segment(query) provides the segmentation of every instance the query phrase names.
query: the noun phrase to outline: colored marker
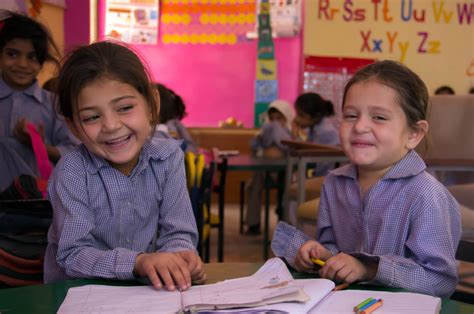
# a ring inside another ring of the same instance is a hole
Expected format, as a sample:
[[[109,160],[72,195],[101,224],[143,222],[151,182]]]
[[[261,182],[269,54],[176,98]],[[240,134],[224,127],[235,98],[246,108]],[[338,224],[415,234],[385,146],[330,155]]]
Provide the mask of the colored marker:
[[[371,313],[383,305],[383,303],[382,299],[380,299],[375,303],[371,305],[371,306],[360,312],[362,314],[369,314]]]
[[[358,309],[357,313],[360,314],[365,310],[377,302],[379,302],[377,301],[379,300],[371,298],[373,299],[371,300],[367,303]]]
[[[311,259],[313,263],[318,265],[322,267],[326,264],[325,263],[323,260],[315,258],[311,258]]]
[[[355,312],[359,311],[361,307],[362,307],[371,301],[374,300],[372,297],[370,297],[360,303],[356,306],[353,308],[354,312]]]

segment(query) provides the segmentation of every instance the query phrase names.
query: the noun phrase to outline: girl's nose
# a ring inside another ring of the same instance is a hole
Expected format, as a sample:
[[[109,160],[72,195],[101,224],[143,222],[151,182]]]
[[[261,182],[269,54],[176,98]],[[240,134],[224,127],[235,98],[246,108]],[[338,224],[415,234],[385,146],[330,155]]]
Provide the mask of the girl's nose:
[[[29,61],[27,57],[25,56],[21,56],[17,58],[17,65],[23,67],[28,67],[29,63]]]
[[[113,114],[109,114],[111,115],[104,116],[103,123],[103,130],[106,132],[113,132],[121,128],[122,124],[120,119],[117,115]]]
[[[370,125],[368,120],[363,117],[359,117],[354,125],[354,130],[358,133],[364,133],[369,131],[370,129]]]

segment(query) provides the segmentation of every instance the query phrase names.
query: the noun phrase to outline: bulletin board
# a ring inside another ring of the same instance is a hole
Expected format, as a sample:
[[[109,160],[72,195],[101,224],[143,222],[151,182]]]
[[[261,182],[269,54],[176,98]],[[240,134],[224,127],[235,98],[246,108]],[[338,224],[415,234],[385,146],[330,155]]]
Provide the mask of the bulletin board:
[[[374,59],[352,58],[333,57],[307,56],[304,59],[304,69],[303,92],[314,92],[319,94],[323,98],[331,101],[337,114],[340,114],[340,110],[342,105],[343,90],[346,83],[358,69],[375,61]]]

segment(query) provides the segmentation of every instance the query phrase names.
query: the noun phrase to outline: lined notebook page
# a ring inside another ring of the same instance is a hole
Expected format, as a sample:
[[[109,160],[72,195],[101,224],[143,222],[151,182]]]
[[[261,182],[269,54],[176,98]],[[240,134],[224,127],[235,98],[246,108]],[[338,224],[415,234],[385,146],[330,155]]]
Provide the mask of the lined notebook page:
[[[313,308],[309,313],[353,313],[353,308],[362,301],[370,297],[378,299],[383,299],[383,306],[376,310],[377,314],[389,313],[400,314],[398,313],[409,314],[428,314],[439,313],[441,306],[441,299],[436,297],[421,294],[402,292],[365,291],[359,290],[344,290],[331,293]]]

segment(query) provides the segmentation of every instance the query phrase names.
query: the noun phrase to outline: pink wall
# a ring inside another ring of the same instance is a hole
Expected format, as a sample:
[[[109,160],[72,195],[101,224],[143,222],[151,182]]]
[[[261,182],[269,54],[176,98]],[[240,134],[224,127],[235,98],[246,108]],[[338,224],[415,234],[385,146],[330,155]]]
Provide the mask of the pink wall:
[[[163,83],[181,95],[187,106],[188,115],[183,122],[189,126],[217,126],[218,121],[223,120],[231,116],[243,122],[246,127],[253,127],[254,116],[254,92],[256,53],[256,40],[231,45],[166,45],[160,42],[154,46],[140,45],[136,47],[148,64],[154,80]],[[302,39],[301,34],[299,37],[275,39],[275,51],[278,67],[278,77],[279,97],[293,103],[300,90]],[[78,28],[83,25],[88,30],[88,26],[83,22],[75,24],[76,28],[68,29],[65,24],[67,33],[72,31],[76,34],[65,35],[68,48],[83,39]],[[103,22],[105,7],[104,1],[100,1],[99,20],[99,34],[103,34],[104,27]],[[85,6],[88,1],[67,1],[75,6],[81,5]],[[72,38],[70,46],[67,38]],[[64,24],[69,22],[66,16]],[[81,8],[80,13],[85,9]]]
[[[90,16],[90,1],[82,1],[66,0],[66,8],[64,14],[64,28],[65,46],[64,48],[66,53],[73,49],[75,47],[81,45],[88,44],[90,36],[89,26]]]

